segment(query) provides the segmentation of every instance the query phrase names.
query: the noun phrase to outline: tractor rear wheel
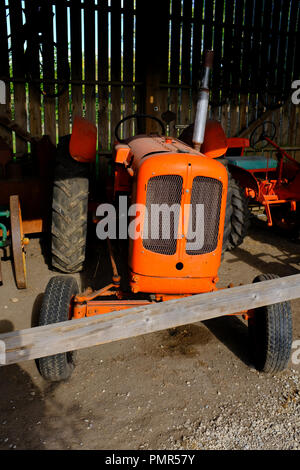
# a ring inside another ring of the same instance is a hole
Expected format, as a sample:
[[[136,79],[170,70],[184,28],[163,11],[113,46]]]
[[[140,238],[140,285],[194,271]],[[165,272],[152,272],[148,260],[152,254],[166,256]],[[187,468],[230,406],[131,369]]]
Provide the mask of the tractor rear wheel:
[[[89,192],[88,165],[74,160],[69,153],[69,143],[70,135],[62,138],[58,146],[53,190],[52,209],[52,266],[61,272],[72,273],[81,271],[85,260],[85,256],[87,229],[88,197]]]
[[[55,276],[48,283],[45,292],[39,318],[39,326],[62,322],[70,319],[71,306],[73,297],[78,293],[78,286],[76,281],[73,277]],[[69,379],[75,367],[74,358],[74,352],[66,352],[44,357],[37,359],[38,370],[44,379],[51,382],[56,382]]]
[[[284,370],[287,366],[291,355],[292,339],[292,315],[290,302],[282,302],[258,308],[254,310],[254,315],[248,321],[248,327],[251,352],[252,352],[254,364],[257,370],[269,373],[276,373]],[[264,274],[256,277],[253,282],[259,282],[280,277],[272,274]]]
[[[248,205],[248,201],[241,186],[233,179],[229,172],[228,190],[225,221],[223,243],[223,252],[227,250],[229,251],[242,244],[246,235],[247,235],[250,224],[250,211]]]

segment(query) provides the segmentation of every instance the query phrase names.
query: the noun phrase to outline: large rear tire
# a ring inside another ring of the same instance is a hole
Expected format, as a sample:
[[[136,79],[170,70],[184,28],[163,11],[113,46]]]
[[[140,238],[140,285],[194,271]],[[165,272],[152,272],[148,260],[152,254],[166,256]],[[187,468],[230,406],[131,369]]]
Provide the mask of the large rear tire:
[[[56,276],[50,279],[45,292],[39,318],[39,326],[42,326],[69,320],[72,299],[78,292],[78,286],[76,280],[72,277]],[[44,357],[37,359],[37,365],[40,373],[45,380],[52,382],[56,382],[68,379],[73,372],[75,366],[74,357],[74,352],[66,352]]]
[[[69,154],[69,136],[62,138],[58,148],[54,180],[52,210],[52,266],[58,270],[65,273],[73,273],[82,271],[85,259],[87,228],[88,200],[89,189],[88,168],[88,164],[75,161]]]
[[[254,310],[254,316],[249,318],[248,325],[250,344],[254,364],[257,370],[269,373],[275,373],[283,371],[287,366],[291,355],[292,341],[292,314],[290,302],[282,302],[258,308]],[[278,278],[279,276],[271,274],[264,274],[256,277],[253,282],[259,282]]]
[[[245,195],[243,188],[233,179],[229,173],[228,191],[226,212],[223,242],[223,251],[226,250],[230,251],[242,244],[248,232],[250,224],[250,216],[251,214],[248,205],[248,201]]]

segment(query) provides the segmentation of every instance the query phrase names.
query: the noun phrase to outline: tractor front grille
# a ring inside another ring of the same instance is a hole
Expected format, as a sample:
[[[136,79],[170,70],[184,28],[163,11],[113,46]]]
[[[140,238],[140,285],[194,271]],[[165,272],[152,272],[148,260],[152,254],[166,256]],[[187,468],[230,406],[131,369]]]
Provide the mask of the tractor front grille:
[[[204,226],[204,242],[201,248],[197,249],[186,249],[186,253],[190,255],[198,255],[212,252],[216,249],[218,241],[220,212],[222,199],[222,183],[218,180],[208,177],[198,176],[194,178],[192,186],[191,203],[192,222],[191,224],[193,233],[196,233],[196,204],[203,204],[204,208],[204,218],[203,222]],[[196,234],[195,238],[188,241],[192,243],[196,240],[197,234]]]
[[[180,213],[180,207],[182,194],[183,178],[178,175],[158,175],[150,178],[147,185],[146,207],[147,211],[144,224],[143,235],[143,246],[148,250],[157,253],[167,255],[172,255],[176,253],[178,229]]]
[[[175,255],[177,247],[177,240],[183,184],[183,178],[178,175],[158,175],[150,178],[147,185],[146,206],[147,211],[145,217],[143,232],[143,245],[146,249],[155,253],[167,255]],[[189,255],[199,255],[212,252],[216,249],[218,243],[219,227],[219,222],[222,198],[222,183],[217,179],[202,176],[198,176],[193,179],[190,204],[191,206],[190,223],[190,227],[195,236],[193,239],[187,240],[186,253]],[[200,226],[196,219],[197,211],[197,204],[203,205],[204,212],[204,216]],[[203,244],[197,246],[197,229],[204,230],[203,235]]]

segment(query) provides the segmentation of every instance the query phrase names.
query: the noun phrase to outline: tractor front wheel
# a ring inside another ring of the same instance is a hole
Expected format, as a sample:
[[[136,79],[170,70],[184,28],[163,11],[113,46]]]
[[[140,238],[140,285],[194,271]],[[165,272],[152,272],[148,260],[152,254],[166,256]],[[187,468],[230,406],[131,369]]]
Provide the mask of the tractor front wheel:
[[[254,309],[254,315],[248,319],[248,327],[251,351],[253,356],[253,361],[257,370],[269,373],[275,373],[283,371],[287,366],[291,355],[292,339],[292,315],[290,302],[282,302]],[[256,277],[253,282],[259,282],[278,278],[279,276],[271,274],[264,274]]]
[[[39,326],[42,326],[70,320],[72,300],[78,292],[78,286],[76,280],[72,277],[56,276],[51,278],[46,288],[40,313],[39,320]],[[74,358],[74,352],[66,352],[40,358],[37,361],[38,370],[44,379],[51,382],[56,382],[69,379],[75,367]]]

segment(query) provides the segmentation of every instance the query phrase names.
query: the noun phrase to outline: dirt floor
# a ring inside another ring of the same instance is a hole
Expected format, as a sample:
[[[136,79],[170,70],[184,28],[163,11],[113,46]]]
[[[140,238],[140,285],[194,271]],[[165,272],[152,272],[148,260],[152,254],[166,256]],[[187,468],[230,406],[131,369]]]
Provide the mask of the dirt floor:
[[[39,376],[34,360],[0,368],[0,449],[300,449],[300,364],[291,361],[288,370],[275,376],[258,373],[250,363],[248,346],[247,325],[238,318],[230,317],[216,319],[170,331],[165,331],[79,351],[77,357],[77,366],[70,381],[59,384],[48,384]],[[220,269],[220,286],[251,282],[258,273],[275,273],[281,276],[300,273],[300,245],[269,228],[263,223],[255,222],[242,246],[226,254]],[[55,274],[49,269],[44,255],[46,240],[32,239],[27,249],[28,289],[20,291],[15,287],[10,260],[2,261],[3,285],[0,289],[0,332],[29,327],[36,324],[37,313],[47,281]],[[99,246],[91,243],[87,270],[76,277],[81,287],[98,287],[109,272],[106,262],[98,262]],[[300,339],[300,299],[293,302],[294,340]]]

